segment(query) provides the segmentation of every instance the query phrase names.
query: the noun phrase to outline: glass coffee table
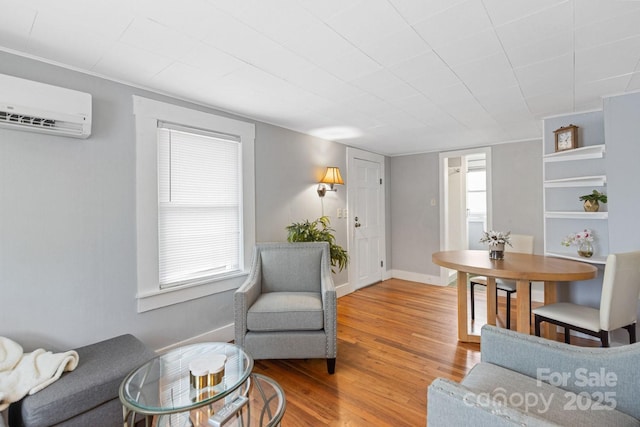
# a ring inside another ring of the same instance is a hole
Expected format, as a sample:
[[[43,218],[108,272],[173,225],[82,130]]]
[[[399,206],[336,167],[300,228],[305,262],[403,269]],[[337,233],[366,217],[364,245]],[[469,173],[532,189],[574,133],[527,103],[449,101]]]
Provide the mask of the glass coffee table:
[[[223,425],[225,427],[270,427],[279,426],[284,414],[286,406],[286,400],[283,391],[276,381],[266,376],[260,374],[252,373],[246,383],[242,386],[243,390],[240,394],[247,398],[247,404]],[[215,415],[215,410],[211,405],[192,411],[189,416],[190,425],[194,427],[211,427],[215,424],[207,423],[211,416]],[[230,400],[234,399],[233,395],[224,400]],[[168,422],[164,425],[170,425]]]
[[[180,413],[187,413],[192,410],[212,404],[232,394],[246,382],[253,368],[253,359],[238,346],[227,343],[200,343],[178,348],[156,357],[132,372],[122,381],[119,393],[123,408],[124,426],[133,426],[136,413],[146,417],[146,425],[151,426],[154,415],[166,415]],[[220,383],[212,387],[197,389],[191,384],[189,365],[195,361],[221,356],[226,356],[224,377]]]
[[[278,425],[284,413],[286,403],[283,391],[275,381],[265,376],[251,373],[253,366],[253,359],[237,345],[226,343],[200,343],[178,348],[156,357],[132,372],[124,379],[120,387],[119,394],[123,407],[124,427],[135,426],[138,415],[144,416],[146,427],[157,426],[211,426],[210,417],[222,415],[235,404],[241,408],[233,416],[220,425],[227,426],[267,426]],[[211,385],[200,383],[190,375],[195,366],[201,362],[224,359],[224,370],[221,377],[211,381]]]

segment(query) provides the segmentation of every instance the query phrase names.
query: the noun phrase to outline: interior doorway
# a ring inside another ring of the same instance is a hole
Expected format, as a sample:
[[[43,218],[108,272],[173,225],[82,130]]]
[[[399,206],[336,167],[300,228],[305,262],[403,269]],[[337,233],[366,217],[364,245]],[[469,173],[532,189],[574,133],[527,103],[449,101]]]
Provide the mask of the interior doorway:
[[[440,153],[440,216],[442,223],[440,241],[440,250],[448,250],[481,249],[480,238],[483,231],[491,228],[492,221],[491,208],[491,148],[481,148]],[[441,267],[441,284],[447,284],[454,280],[455,272]]]

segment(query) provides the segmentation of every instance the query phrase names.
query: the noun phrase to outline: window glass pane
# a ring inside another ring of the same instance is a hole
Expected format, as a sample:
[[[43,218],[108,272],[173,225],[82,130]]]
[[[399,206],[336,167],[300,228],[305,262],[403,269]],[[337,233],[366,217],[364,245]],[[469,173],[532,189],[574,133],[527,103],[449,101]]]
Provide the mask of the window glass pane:
[[[469,170],[467,173],[467,191],[486,191],[486,170]]]
[[[238,142],[169,129],[158,128],[159,259],[160,287],[174,286],[190,280],[206,278],[239,270],[241,245],[240,241],[241,235],[240,146]]]
[[[467,195],[467,206],[470,214],[486,214],[486,192],[469,192]]]

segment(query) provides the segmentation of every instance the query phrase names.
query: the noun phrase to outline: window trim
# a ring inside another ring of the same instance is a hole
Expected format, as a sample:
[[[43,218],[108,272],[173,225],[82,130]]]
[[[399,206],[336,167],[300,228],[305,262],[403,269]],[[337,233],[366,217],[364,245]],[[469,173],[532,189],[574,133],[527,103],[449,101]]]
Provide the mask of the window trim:
[[[133,100],[136,134],[136,201],[137,311],[142,312],[234,289],[240,286],[246,277],[255,240],[255,182],[254,151],[255,129],[254,124],[149,99],[133,95]],[[243,199],[242,203],[243,221],[242,243],[243,247],[242,272],[198,283],[162,289],[159,285],[158,248],[157,129],[159,120],[215,132],[238,136],[242,147],[242,175]]]

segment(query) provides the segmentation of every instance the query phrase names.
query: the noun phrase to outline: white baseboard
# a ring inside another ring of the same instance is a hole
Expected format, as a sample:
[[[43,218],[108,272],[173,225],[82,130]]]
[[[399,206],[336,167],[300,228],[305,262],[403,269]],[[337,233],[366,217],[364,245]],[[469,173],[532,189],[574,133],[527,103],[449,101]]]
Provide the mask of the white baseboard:
[[[234,324],[232,323],[224,326],[184,340],[156,350],[156,353],[162,353],[172,349],[200,342],[230,342],[235,339]]]
[[[348,282],[340,285],[335,286],[336,290],[336,294],[337,298],[347,295],[353,292],[354,290],[352,286]]]
[[[399,270],[389,270],[390,278],[394,278],[432,285],[443,286],[448,285],[440,282],[440,277],[438,276],[429,275],[411,272]]]

